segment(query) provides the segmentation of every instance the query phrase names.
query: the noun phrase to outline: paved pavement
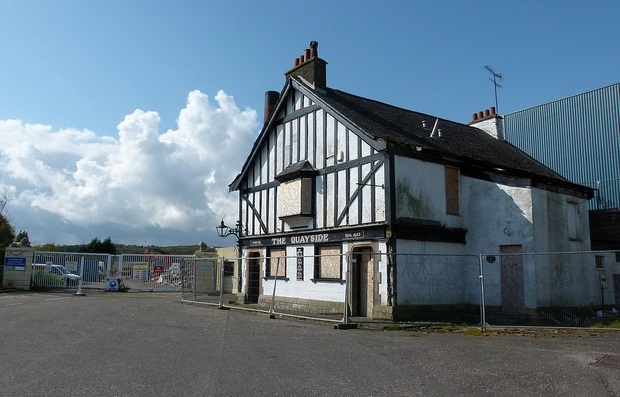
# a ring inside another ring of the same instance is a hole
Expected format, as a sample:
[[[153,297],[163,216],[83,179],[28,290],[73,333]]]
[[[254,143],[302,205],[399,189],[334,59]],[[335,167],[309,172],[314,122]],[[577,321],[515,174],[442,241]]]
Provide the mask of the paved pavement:
[[[620,333],[539,334],[525,333],[479,336],[450,333],[370,330],[335,330],[331,324],[289,319],[270,319],[265,315],[235,310],[223,310],[197,305],[181,304],[179,293],[108,293],[87,291],[87,296],[74,296],[69,293],[31,293],[17,292],[0,294],[0,396],[474,396],[620,396]]]

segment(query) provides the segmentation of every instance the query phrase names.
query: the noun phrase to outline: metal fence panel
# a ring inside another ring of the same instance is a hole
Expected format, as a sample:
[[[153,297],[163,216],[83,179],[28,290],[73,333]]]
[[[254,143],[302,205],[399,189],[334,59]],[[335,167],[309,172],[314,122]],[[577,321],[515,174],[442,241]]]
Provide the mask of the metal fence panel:
[[[119,265],[122,282],[125,287],[135,290],[142,291],[181,291],[181,266],[183,262],[194,258],[194,256],[186,255],[133,254],[124,254],[119,256]]]
[[[73,288],[78,288],[79,284],[77,276],[81,279],[81,287],[88,289],[104,289],[106,279],[114,269],[112,268],[113,259],[111,255],[107,254],[75,253],[55,252],[35,252],[34,256],[32,278],[32,286],[35,288],[54,288],[58,287]]]
[[[94,254],[36,253],[34,273],[42,266],[60,265],[76,273],[75,264],[84,263],[84,288],[103,286],[99,280],[103,269],[103,279],[110,277],[121,278],[124,285],[132,290],[167,291],[180,291],[183,302],[203,303],[221,308],[236,308],[267,313],[273,316],[290,316],[345,323],[384,322],[388,319],[394,322],[426,322],[457,324],[472,324],[500,326],[588,326],[620,320],[618,313],[620,301],[620,253],[612,251],[524,254],[520,253],[467,255],[445,254],[392,254],[363,251],[344,254],[305,255],[284,256],[285,250],[268,257],[259,255],[242,258],[197,258],[193,256],[151,255],[98,256]],[[75,288],[70,283],[38,273],[39,281],[33,275],[33,284]]]
[[[396,266],[396,274],[397,286],[395,302],[398,307],[396,318],[401,318],[416,322],[423,321],[463,324],[476,324],[481,322],[481,297],[480,268],[479,257],[472,255],[446,254],[384,254],[389,256]]]
[[[293,256],[261,257],[260,272],[262,292],[258,301],[259,307],[266,310],[273,316],[283,316],[305,318],[333,322],[346,322],[346,318],[351,309],[347,297],[347,281],[350,277],[351,259],[348,254],[318,255],[298,255]]]
[[[522,254],[482,255],[483,263],[486,317],[487,322],[491,325],[586,327],[596,323],[603,323],[620,319],[617,310],[617,296],[613,283],[616,253],[607,251]]]

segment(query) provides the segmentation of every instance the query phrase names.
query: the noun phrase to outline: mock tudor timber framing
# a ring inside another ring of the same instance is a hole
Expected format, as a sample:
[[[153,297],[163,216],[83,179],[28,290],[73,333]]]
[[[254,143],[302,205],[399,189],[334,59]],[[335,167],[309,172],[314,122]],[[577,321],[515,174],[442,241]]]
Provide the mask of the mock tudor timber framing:
[[[384,226],[388,218],[378,219],[376,212],[368,209],[375,208],[378,202],[385,203],[385,190],[389,179],[382,175],[378,178],[377,173],[385,171],[385,145],[367,135],[358,127],[328,106],[310,90],[294,79],[290,79],[282,94],[283,98],[271,115],[244,166],[245,179],[238,178],[230,185],[230,191],[239,190],[242,221],[248,235],[241,237],[241,241],[257,235],[268,235],[283,230],[284,224],[276,215],[278,197],[276,193],[279,182],[274,178],[279,169],[300,160],[313,159],[318,172],[317,189],[328,194],[319,194],[321,202],[312,204],[317,209],[312,216],[312,228],[356,226],[347,224],[350,217],[357,219],[357,223],[375,224],[380,221]],[[340,157],[354,159],[344,162],[336,161]],[[364,207],[371,218],[364,219]],[[342,182],[345,191],[336,188]],[[355,181],[356,188],[351,188],[351,181]],[[275,118],[285,110],[283,117]],[[354,214],[350,214],[352,207],[356,210]]]

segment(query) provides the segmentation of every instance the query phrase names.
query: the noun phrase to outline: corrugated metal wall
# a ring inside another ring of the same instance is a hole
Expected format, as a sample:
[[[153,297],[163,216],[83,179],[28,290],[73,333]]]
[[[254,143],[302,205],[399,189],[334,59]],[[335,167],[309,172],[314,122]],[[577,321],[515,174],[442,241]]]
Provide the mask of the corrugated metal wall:
[[[599,189],[590,205],[591,209],[616,208],[620,207],[620,83],[604,87],[509,114],[504,115],[504,129],[505,139],[538,160],[570,180],[588,186]]]

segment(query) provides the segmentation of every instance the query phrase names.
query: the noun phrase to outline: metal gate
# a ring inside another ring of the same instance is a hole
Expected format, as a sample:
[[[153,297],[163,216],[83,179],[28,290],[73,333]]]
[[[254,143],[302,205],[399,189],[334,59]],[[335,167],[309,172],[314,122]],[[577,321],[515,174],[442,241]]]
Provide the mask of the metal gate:
[[[169,255],[147,254],[125,254],[118,257],[120,271],[120,279],[123,286],[132,290],[145,291],[181,291],[183,277],[182,270],[184,269],[186,261],[195,259],[193,255]]]
[[[190,255],[129,254],[118,255],[83,253],[49,252],[35,252],[32,269],[31,285],[33,289],[82,289],[107,290],[111,284],[116,288],[143,291],[181,291],[182,283],[182,269],[186,260],[194,260],[194,256]]]
[[[80,288],[91,289],[105,289],[107,280],[117,273],[117,267],[114,266],[114,256],[107,254],[75,253],[56,252],[35,252],[33,260],[31,282],[32,289],[50,289],[59,288],[76,289]]]

